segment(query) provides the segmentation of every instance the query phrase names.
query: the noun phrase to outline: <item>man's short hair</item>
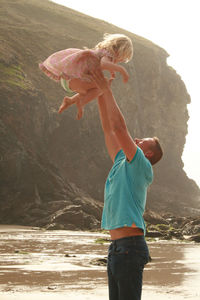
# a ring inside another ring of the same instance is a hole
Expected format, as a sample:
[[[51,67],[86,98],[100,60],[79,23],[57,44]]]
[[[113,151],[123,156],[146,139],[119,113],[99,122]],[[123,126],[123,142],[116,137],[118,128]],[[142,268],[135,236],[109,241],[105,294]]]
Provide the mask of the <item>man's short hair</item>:
[[[157,137],[153,137],[154,142],[155,141],[154,145],[151,146],[151,149],[153,152],[154,153],[152,157],[149,158],[149,160],[153,166],[155,164],[162,158],[163,154],[163,151],[159,142],[159,139]]]

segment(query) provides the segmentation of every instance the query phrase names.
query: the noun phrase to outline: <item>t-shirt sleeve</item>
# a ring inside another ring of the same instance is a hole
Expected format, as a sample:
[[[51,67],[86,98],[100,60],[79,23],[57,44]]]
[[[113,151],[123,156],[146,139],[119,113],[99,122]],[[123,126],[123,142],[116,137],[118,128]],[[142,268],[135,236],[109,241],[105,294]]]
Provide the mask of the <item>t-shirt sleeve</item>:
[[[125,158],[125,155],[122,149],[120,149],[116,155],[114,161],[115,163],[120,160]]]
[[[137,146],[137,150],[135,155],[132,160],[129,164],[130,164],[132,168],[136,168],[138,173],[141,177],[142,173],[145,178],[147,185],[149,185],[152,183],[153,179],[153,171],[152,166],[150,162],[145,156],[142,150],[138,147]]]

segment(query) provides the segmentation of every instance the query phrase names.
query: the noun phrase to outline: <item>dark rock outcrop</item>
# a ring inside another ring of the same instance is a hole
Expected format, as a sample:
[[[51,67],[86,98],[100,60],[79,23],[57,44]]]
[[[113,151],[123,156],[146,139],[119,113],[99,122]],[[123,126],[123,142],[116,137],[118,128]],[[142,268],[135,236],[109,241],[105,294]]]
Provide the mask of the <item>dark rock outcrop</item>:
[[[84,118],[79,122],[75,120],[75,108],[73,107],[61,115],[57,115],[57,109],[64,95],[64,91],[54,82],[45,77],[38,68],[38,63],[55,51],[69,47],[92,47],[101,39],[104,32],[116,33],[121,32],[127,34],[133,40],[135,51],[134,59],[126,67],[130,75],[130,79],[127,85],[123,84],[119,74],[113,84],[113,91],[126,119],[132,136],[159,136],[165,152],[163,160],[155,167],[155,181],[149,190],[148,207],[158,212],[175,212],[181,215],[198,214],[200,193],[196,183],[186,177],[181,158],[187,132],[187,122],[188,118],[187,105],[190,101],[185,85],[178,74],[166,64],[168,54],[161,48],[147,40],[102,21],[87,16],[48,1],[30,0],[2,0],[0,11],[0,116],[0,222],[42,226],[78,229],[98,227],[102,208],[104,182],[111,164],[105,148],[103,136],[98,116],[97,104],[94,102],[87,106]]]
[[[174,215],[169,214],[165,214],[161,215],[150,210],[149,210],[144,213],[144,218],[146,222],[146,234],[147,238],[153,238],[169,240],[174,239],[183,241],[184,240],[189,241],[200,242],[200,217],[193,217],[189,216],[189,217],[184,216],[182,217]]]

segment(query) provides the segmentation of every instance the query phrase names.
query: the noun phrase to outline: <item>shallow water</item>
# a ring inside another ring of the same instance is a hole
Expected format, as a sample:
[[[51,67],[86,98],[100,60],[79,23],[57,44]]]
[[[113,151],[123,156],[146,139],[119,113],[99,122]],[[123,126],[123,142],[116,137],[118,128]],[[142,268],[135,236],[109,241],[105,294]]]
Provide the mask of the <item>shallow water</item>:
[[[94,258],[102,258],[106,257],[107,253],[108,244],[99,244],[95,243],[96,238],[104,237],[109,237],[104,234],[96,233],[73,231],[45,231],[34,228],[15,226],[6,226],[0,225],[0,299],[5,300],[46,299],[50,300],[61,299],[87,300],[94,299],[98,300],[103,299],[108,299],[107,292],[107,284],[106,267],[92,265],[91,262]],[[166,242],[150,242],[149,246],[152,262],[147,265],[144,272],[143,300],[191,299],[193,300],[200,299],[200,290],[199,286],[200,278],[200,245],[194,244],[171,242]]]

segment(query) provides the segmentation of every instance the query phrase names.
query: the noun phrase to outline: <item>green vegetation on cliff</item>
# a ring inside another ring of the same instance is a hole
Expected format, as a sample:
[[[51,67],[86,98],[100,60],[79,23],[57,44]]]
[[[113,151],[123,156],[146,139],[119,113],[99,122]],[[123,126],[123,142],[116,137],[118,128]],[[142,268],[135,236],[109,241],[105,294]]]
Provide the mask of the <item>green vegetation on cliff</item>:
[[[6,65],[0,62],[0,83],[2,83],[9,86],[15,86],[21,88],[25,90],[32,88],[30,87],[32,86],[30,81],[26,79],[26,77],[20,65]]]

